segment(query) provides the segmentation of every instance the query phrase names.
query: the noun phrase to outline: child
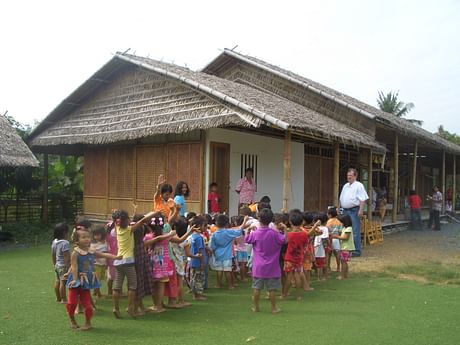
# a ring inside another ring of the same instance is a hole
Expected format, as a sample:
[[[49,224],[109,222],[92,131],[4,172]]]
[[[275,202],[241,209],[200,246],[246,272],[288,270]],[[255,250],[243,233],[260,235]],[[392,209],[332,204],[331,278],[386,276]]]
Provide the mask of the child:
[[[170,278],[174,273],[173,263],[169,256],[169,240],[176,234],[172,230],[165,234],[164,231],[170,230],[169,224],[166,223],[166,219],[162,213],[155,213],[151,221],[150,227],[154,231],[146,234],[143,239],[144,245],[148,252],[154,285],[154,307],[151,309],[156,313],[160,313],[166,311],[163,307],[163,300],[165,288],[165,284],[170,281]]]
[[[164,179],[163,175],[159,174],[158,182],[154,196],[153,211],[156,212],[160,212],[166,217],[166,221],[168,221],[171,214],[171,209],[173,209],[175,205],[174,201],[171,197],[173,190],[171,184],[166,184],[166,180]]]
[[[116,228],[115,230],[116,223],[116,219],[119,219],[119,210],[113,210],[111,215],[112,221],[108,222],[106,228],[107,226],[106,235],[106,241],[108,248],[108,252],[116,256],[118,252],[118,247],[116,235]],[[113,282],[115,278],[115,268],[113,265],[113,260],[108,259],[107,262],[107,279],[108,295],[112,297],[113,291]]]
[[[181,217],[174,222],[173,230],[177,231],[175,236],[170,240],[170,245],[171,249],[172,259],[175,265],[178,285],[177,297],[177,304],[181,306],[190,306],[191,304],[185,301],[184,296],[184,292],[183,288],[185,273],[186,261],[186,257],[185,248],[188,244],[185,241],[192,233],[195,229],[191,227],[188,231],[188,223],[185,217]]]
[[[92,328],[91,323],[93,312],[91,301],[90,289],[96,288],[100,287],[100,283],[94,273],[94,258],[109,258],[116,259],[122,257],[109,254],[90,251],[90,247],[91,237],[88,231],[80,229],[75,229],[72,234],[72,241],[76,246],[71,255],[71,270],[67,280],[67,285],[69,289],[69,296],[66,308],[70,321],[72,330],[79,328],[75,318],[75,312],[79,299],[85,310],[85,324],[80,330],[89,330]]]
[[[93,232],[93,242],[90,246],[91,251],[95,252],[104,253],[108,252],[107,244],[105,239],[106,237],[106,232],[104,227],[97,227]],[[107,260],[104,258],[97,258],[94,263],[94,272],[99,282],[105,279],[106,275],[107,264]],[[101,299],[102,295],[99,287],[94,289],[93,295]]]
[[[265,286],[269,291],[269,297],[271,304],[271,308],[273,315],[282,311],[276,305],[276,290],[281,289],[281,270],[279,266],[279,258],[281,247],[288,239],[287,227],[284,231],[284,236],[277,231],[270,228],[269,225],[273,219],[273,212],[267,208],[259,211],[259,219],[260,227],[255,231],[248,230],[249,234],[245,238],[246,243],[252,244],[254,257],[252,272],[253,281],[252,288],[253,286],[252,305],[251,310],[254,312],[260,312],[259,306],[260,292]]]
[[[189,197],[190,191],[190,190],[186,182],[181,181],[177,183],[175,191],[174,201],[176,205],[180,205],[179,211],[179,215],[183,217],[186,214],[187,210],[186,205],[185,198]]]
[[[270,205],[271,201],[271,200],[269,196],[264,196],[259,200],[261,201],[253,203],[247,206],[249,207],[249,208],[254,214],[258,212],[259,210],[259,205],[264,206],[265,204],[265,208],[267,204]],[[264,207],[260,207],[261,210]]]
[[[115,226],[118,245],[118,256],[122,256],[122,259],[114,261],[114,264],[116,272],[113,290],[113,313],[116,318],[121,318],[119,306],[119,301],[125,276],[128,281],[128,314],[134,317],[138,316],[137,311],[135,310],[137,283],[137,278],[134,263],[135,263],[134,250],[134,238],[133,233],[142,229],[142,225],[149,221],[153,217],[155,213],[151,212],[146,215],[139,221],[133,225],[129,225],[130,221],[128,213],[123,210],[119,212],[119,217],[115,222],[120,224]]]
[[[314,239],[315,259],[315,265],[317,272],[317,277],[318,281],[325,280],[327,276],[327,272],[325,270],[327,259],[328,242],[329,238],[329,233],[328,229],[325,225],[327,222],[327,215],[323,213],[317,213],[315,221],[322,225],[318,227],[320,233],[316,235]]]
[[[231,275],[232,269],[232,248],[233,240],[245,234],[242,229],[234,230],[226,229],[229,225],[229,219],[227,215],[219,214],[216,219],[216,224],[218,229],[213,235],[210,242],[210,248],[213,254],[213,258],[211,262],[211,268],[217,272],[217,288],[222,288],[222,276],[225,274],[226,279],[229,289],[235,289]]]
[[[349,215],[342,215],[337,218],[343,225],[342,231],[340,235],[332,235],[332,237],[340,240],[341,249],[339,253],[341,264],[341,275],[336,279],[344,279],[348,278],[348,269],[349,271],[348,263],[351,258],[351,254],[355,249],[353,238],[352,222]]]
[[[309,237],[309,241],[304,251],[303,269],[304,275],[302,278],[304,291],[311,291],[315,289],[310,286],[311,278],[311,273],[313,264],[315,260],[313,240],[317,230],[314,221],[315,214],[311,212],[303,212],[303,230]]]
[[[218,187],[217,183],[211,183],[209,187],[208,200],[208,212],[212,214],[220,213],[220,205],[221,197],[218,193]]]
[[[421,197],[417,194],[415,190],[410,190],[410,194],[408,198],[408,201],[410,208],[411,219],[410,228],[414,230],[422,230],[423,226],[421,218],[421,208],[422,202]]]
[[[281,233],[284,234],[284,230],[289,227],[289,214],[285,213],[275,213],[274,216],[274,221],[273,221],[275,225],[277,230]],[[280,258],[279,260],[281,272],[282,274],[281,281],[283,288],[286,281],[286,275],[284,271],[284,259],[286,252],[288,244],[284,243],[281,248],[280,253]]]
[[[205,273],[207,257],[205,242],[201,232],[205,231],[206,227],[205,217],[197,216],[191,220],[191,225],[193,228],[193,232],[190,239],[190,245],[185,247],[186,255],[191,258],[190,263],[190,270],[191,280],[190,282],[194,300],[199,301],[207,300],[203,294],[205,281]]]
[[[69,229],[66,223],[60,223],[55,226],[54,231],[54,239],[51,246],[52,254],[52,260],[56,276],[54,285],[54,289],[56,297],[56,301],[59,303],[66,303],[66,275],[69,269],[70,265],[70,247],[69,243],[66,239]]]
[[[336,239],[337,238],[332,238],[332,235],[337,235],[341,233],[343,225],[337,218],[337,207],[330,207],[327,212],[328,218],[329,218],[326,225],[329,229],[330,237],[332,240],[332,252],[335,258],[336,262],[336,272],[340,272],[340,260],[339,256],[340,246],[340,240]],[[328,265],[328,269],[331,270],[331,256],[329,256]]]
[[[240,273],[240,277],[242,282],[247,281],[247,268],[248,256],[247,245],[244,238],[244,234],[241,235],[234,240],[235,245],[235,249],[236,263],[238,265],[238,269]],[[239,229],[243,224],[244,220],[244,216],[236,216],[232,218],[232,228]]]

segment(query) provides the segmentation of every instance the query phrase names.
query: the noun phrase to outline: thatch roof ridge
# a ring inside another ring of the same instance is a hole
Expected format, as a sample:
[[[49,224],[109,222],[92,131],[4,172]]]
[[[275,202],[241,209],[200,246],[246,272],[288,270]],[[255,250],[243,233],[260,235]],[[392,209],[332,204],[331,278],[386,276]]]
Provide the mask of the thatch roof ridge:
[[[1,143],[0,150],[0,167],[9,167],[30,166],[37,167],[39,163],[26,144],[11,125],[6,117],[0,114],[0,139]]]
[[[207,72],[211,72],[211,66],[221,55],[227,55],[262,69],[298,84],[299,85],[349,108],[365,116],[376,119],[379,123],[405,134],[411,134],[431,144],[440,145],[449,152],[460,153],[460,146],[450,142],[406,120],[385,112],[377,108],[345,94],[314,81],[287,70],[251,56],[238,53],[228,49],[224,49],[223,53],[210,62],[202,71]]]
[[[187,84],[244,110],[282,129],[290,128],[303,130],[314,136],[337,140],[356,145],[363,145],[374,148],[378,151],[386,151],[385,147],[378,143],[370,136],[349,127],[339,122],[289,100],[266,93],[248,86],[201,72],[192,71],[187,68],[171,64],[129,54],[116,54],[117,57],[133,63],[140,62],[140,66],[177,79]]]

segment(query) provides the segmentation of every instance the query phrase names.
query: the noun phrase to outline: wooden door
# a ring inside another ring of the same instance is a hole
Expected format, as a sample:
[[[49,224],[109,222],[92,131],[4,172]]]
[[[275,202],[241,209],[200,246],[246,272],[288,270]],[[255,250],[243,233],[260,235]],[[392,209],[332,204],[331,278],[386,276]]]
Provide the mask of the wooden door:
[[[221,212],[229,213],[229,200],[230,178],[230,144],[211,142],[210,145],[210,179],[209,183],[217,183],[218,187],[218,191],[221,196]],[[207,197],[206,200],[207,203]]]

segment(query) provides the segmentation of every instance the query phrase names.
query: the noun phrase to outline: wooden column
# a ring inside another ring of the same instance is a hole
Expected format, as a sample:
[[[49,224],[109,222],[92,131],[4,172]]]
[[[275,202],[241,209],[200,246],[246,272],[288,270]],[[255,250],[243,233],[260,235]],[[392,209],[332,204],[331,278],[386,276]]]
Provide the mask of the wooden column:
[[[335,206],[338,207],[339,203],[339,182],[340,166],[339,168],[340,160],[340,147],[339,143],[334,143],[334,155],[333,176],[333,196],[332,200],[333,200]]]
[[[445,208],[446,190],[446,153],[444,149],[442,152],[442,177],[441,175],[442,183],[442,188],[441,190],[443,198],[442,207],[442,212],[444,212]]]
[[[415,143],[414,150],[412,170],[412,179],[411,188],[414,190],[416,190],[416,182],[417,168],[417,164],[418,146],[418,141],[419,140],[415,139]]]
[[[452,189],[453,193],[452,206],[452,210],[455,211],[456,197],[456,156],[454,153],[453,158],[453,174]]]
[[[288,129],[285,133],[284,150],[284,155],[283,160],[284,164],[283,187],[283,204],[282,208],[283,212],[289,212],[289,199],[291,179],[291,133]]]
[[[43,178],[42,182],[43,190],[42,213],[42,221],[45,225],[49,223],[48,200],[48,164],[49,166],[48,154],[44,154],[44,163]]]
[[[399,184],[399,139],[398,134],[395,134],[394,149],[394,181],[393,202],[392,217],[392,221],[394,224],[397,220],[398,206],[399,200],[398,196]]]
[[[372,158],[373,152],[372,154],[372,149],[369,149],[368,171],[368,197],[369,195],[368,204],[368,210],[367,215],[369,220],[372,220],[373,204],[373,183],[372,178],[373,174],[372,163]]]

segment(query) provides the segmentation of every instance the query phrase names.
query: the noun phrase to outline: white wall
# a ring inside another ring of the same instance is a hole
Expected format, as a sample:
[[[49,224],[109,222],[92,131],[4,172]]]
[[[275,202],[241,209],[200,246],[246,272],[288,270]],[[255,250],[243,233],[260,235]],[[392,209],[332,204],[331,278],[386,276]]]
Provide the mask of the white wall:
[[[257,192],[254,199],[259,200],[263,195],[268,195],[272,200],[271,204],[274,212],[278,212],[282,209],[283,187],[283,163],[284,141],[280,139],[244,133],[223,129],[211,129],[206,132],[206,145],[205,174],[206,196],[208,192],[208,186],[213,181],[209,181],[209,162],[210,142],[218,142],[230,144],[230,183],[231,187],[229,192],[230,196],[230,215],[237,215],[238,194],[234,192],[237,182],[240,178],[240,158],[242,153],[258,155],[258,179]],[[304,146],[300,143],[292,142],[291,170],[291,189],[289,205],[290,209],[296,208],[303,209],[304,203]]]

